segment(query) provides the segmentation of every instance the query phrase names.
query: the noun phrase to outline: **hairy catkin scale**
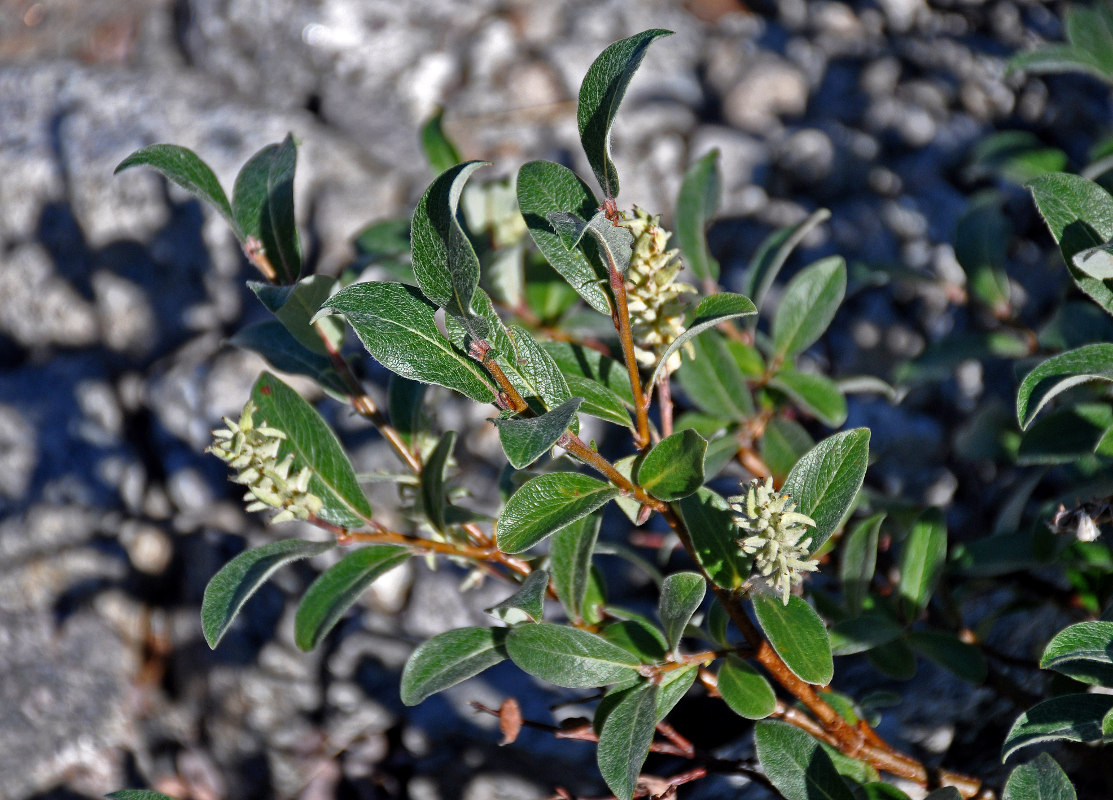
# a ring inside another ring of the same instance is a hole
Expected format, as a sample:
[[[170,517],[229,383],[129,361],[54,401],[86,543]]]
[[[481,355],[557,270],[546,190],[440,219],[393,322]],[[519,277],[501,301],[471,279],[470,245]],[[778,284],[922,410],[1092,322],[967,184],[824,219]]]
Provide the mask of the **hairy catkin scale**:
[[[795,505],[788,494],[773,490],[771,477],[763,482],[755,478],[746,488],[746,493],[728,498],[732,510],[736,512],[735,523],[748,535],[736,540],[744,554],[755,556],[753,565],[759,576],[787,604],[792,585],[802,583],[802,573],[818,570],[818,563],[809,557],[808,549],[811,539],[806,537],[808,527],[815,527],[815,520],[795,511]]]
[[[311,472],[306,467],[291,475],[293,456],[289,455],[278,462],[279,448],[286,435],[283,431],[264,425],[256,426],[253,419],[256,408],[250,399],[244,407],[239,422],[224,418],[225,428],[213,431],[214,442],[207,451],[218,457],[238,473],[230,479],[249,488],[244,497],[248,511],[259,511],[269,508],[277,508],[281,511],[271,519],[272,523],[307,518],[318,513],[323,505],[322,500],[308,491]]]
[[[623,219],[619,224],[628,228],[634,235],[633,251],[627,275],[627,297],[636,357],[641,364],[652,366],[662,357],[669,346],[684,330],[683,322],[687,305],[686,294],[695,294],[695,288],[687,284],[675,281],[682,267],[677,249],[666,250],[671,233],[659,227],[659,216],[652,216],[635,206],[632,219]],[[665,368],[671,373],[681,365],[679,351],[670,357]]]

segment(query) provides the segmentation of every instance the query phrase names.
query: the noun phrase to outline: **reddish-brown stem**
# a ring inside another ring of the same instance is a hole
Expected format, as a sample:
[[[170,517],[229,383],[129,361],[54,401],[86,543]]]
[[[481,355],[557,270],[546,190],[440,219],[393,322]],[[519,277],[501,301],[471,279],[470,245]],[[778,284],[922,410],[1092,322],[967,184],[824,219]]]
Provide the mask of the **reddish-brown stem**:
[[[376,531],[346,531],[343,539],[345,543],[352,542],[399,545],[430,552],[473,560],[501,564],[512,571],[524,576],[530,574],[531,568],[527,562],[510,555],[506,554],[494,547],[481,547],[451,542],[443,542],[430,539],[402,534],[379,527]]]
[[[673,433],[673,407],[668,369],[667,366],[657,384],[657,393],[662,437],[667,437]]]
[[[620,489],[629,494],[642,504],[662,513],[668,509],[667,504],[651,496],[624,476],[609,462],[579,438],[567,431],[558,441],[558,444],[605,476]]]

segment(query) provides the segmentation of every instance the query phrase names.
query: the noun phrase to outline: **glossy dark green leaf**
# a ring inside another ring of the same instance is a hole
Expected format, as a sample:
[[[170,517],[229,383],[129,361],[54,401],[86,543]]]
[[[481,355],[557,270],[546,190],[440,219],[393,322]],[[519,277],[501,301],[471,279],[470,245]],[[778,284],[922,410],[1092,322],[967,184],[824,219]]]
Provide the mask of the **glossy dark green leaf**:
[[[519,207],[531,236],[541,252],[552,266],[591,307],[603,314],[610,315],[610,302],[596,267],[580,248],[566,246],[547,216],[554,212],[570,211],[583,218],[591,218],[599,204],[590,189],[574,172],[556,163],[544,161],[533,161],[522,166],[519,171],[517,185]]]
[[[267,259],[275,271],[279,283],[288,284],[296,282],[301,274],[301,247],[295,221],[293,186],[296,164],[296,146],[290,134],[281,143],[269,145],[253,155],[238,174],[233,188],[232,207],[238,228],[242,233],[246,244],[252,236],[261,244]]]
[[[816,520],[816,528],[809,534],[812,540],[809,549],[813,553],[826,542],[852,505],[863,481],[868,461],[869,429],[858,428],[836,434],[821,441],[796,463],[786,480],[783,489],[791,495],[797,506],[796,510]]]
[[[1068,269],[1075,283],[1107,312],[1113,313],[1113,291],[1106,282],[1089,276],[1074,264],[1074,256],[1081,251],[1102,245],[1113,240],[1113,197],[1099,185],[1082,177],[1065,173],[1054,173],[1038,177],[1029,184],[1034,200],[1050,231],[1059,245]]]
[[[682,366],[675,374],[676,379],[693,405],[706,413],[726,420],[744,422],[752,416],[754,411],[752,398],[746,377],[733,358],[722,335],[717,331],[708,331],[690,342],[694,358],[686,350],[682,352]]]
[[[898,639],[903,635],[904,629],[889,616],[879,612],[866,612],[858,616],[836,622],[830,630],[830,640],[833,655],[842,656],[868,651]]]
[[[1006,760],[1020,748],[1046,741],[1063,740],[1078,742],[1100,743],[1104,741],[1102,725],[1103,719],[1113,708],[1113,695],[1099,694],[1068,694],[1043,701],[1019,716],[1006,737],[1002,751],[1002,761]]]
[[[551,449],[567,430],[583,400],[577,396],[548,412],[536,417],[491,420],[498,428],[501,444],[509,462],[516,470],[527,467]]]
[[[717,209],[721,192],[721,178],[718,163],[719,150],[713,150],[691,165],[685,175],[680,190],[676,207],[676,235],[685,263],[696,277],[705,283],[713,283],[718,280],[720,269],[719,264],[709,252],[706,236],[706,230]]]
[[[1086,683],[1113,686],[1113,621],[1101,620],[1077,623],[1069,626],[1058,632],[1047,645],[1041,657],[1040,668],[1051,669]]]
[[[691,664],[668,672],[664,674],[658,687],[656,721],[659,722],[663,720],[687,693],[694,683],[699,673],[699,665]]]
[[[350,390],[335,371],[329,357],[307,350],[278,320],[268,320],[241,329],[228,340],[230,344],[259,353],[273,368],[283,372],[308,376],[318,382],[325,389],[337,396],[346,396]]]
[[[830,643],[826,628],[818,615],[806,601],[799,597],[790,594],[788,605],[783,604],[780,598],[758,594],[751,597],[758,621],[773,647],[793,673],[806,682],[819,685],[826,685],[832,680],[834,668]]]
[[[724,660],[719,670],[717,686],[722,698],[733,711],[746,719],[755,720],[763,719],[772,714],[776,706],[776,696],[767,679],[745,661],[733,655],[729,655]]]
[[[616,42],[605,49],[589,68],[580,88],[577,115],[580,138],[589,163],[606,196],[612,198],[617,196],[619,189],[618,174],[610,154],[610,132],[612,124],[630,81],[640,65],[650,44],[658,37],[671,34],[668,30],[652,29]]]
[[[784,358],[795,356],[808,348],[826,331],[845,295],[847,276],[845,262],[839,255],[820,260],[804,269],[789,282],[777,310],[772,327],[773,346],[777,357]]]
[[[155,144],[137,150],[127,157],[115,168],[114,174],[135,166],[150,166],[177,185],[213,206],[229,223],[242,241],[242,236],[226,195],[212,169],[192,151],[186,148],[169,144]]]
[[[850,789],[837,772],[830,758],[817,741],[801,729],[782,722],[765,720],[755,724],[754,740],[757,756],[767,778],[787,800],[854,800]]]
[[[917,519],[904,543],[901,555],[900,568],[901,575],[898,591],[907,620],[915,620],[925,609],[942,576],[947,550],[947,531],[942,512],[934,508],[925,511]]]
[[[608,276],[611,269],[623,274],[627,271],[632,253],[633,233],[625,226],[617,226],[609,219],[604,211],[600,210],[586,220],[574,213],[558,211],[549,214],[547,218],[566,247],[585,246],[584,240],[594,241]]]
[[[387,369],[409,379],[446,386],[480,402],[492,402],[495,396],[485,372],[477,363],[455,348],[438,330],[434,317],[435,308],[427,302],[415,288],[396,283],[365,282],[351,285],[331,297],[320,313],[331,312],[342,314],[353,328],[368,352]]]
[[[659,379],[665,366],[674,353],[702,332],[725,321],[755,315],[756,309],[753,303],[743,295],[730,293],[718,293],[705,298],[699,302],[686,328],[668,347],[656,366],[647,386],[653,386]]]
[[[679,572],[667,576],[662,586],[659,600],[658,613],[664,627],[667,643],[670,648],[676,647],[693,615],[702,602],[706,592],[706,583],[701,575],[693,572]]]
[[[636,471],[636,481],[651,495],[667,501],[674,501],[690,495],[702,486],[704,479],[704,458],[707,447],[707,441],[692,429],[677,432],[661,440],[642,460]]]
[[[307,651],[316,648],[359,597],[374,581],[409,558],[411,554],[408,548],[390,545],[370,545],[353,551],[323,573],[308,587],[298,607],[295,618],[295,642],[300,649]]]
[[[575,398],[583,400],[578,412],[629,428],[633,427],[630,415],[619,396],[606,386],[593,380],[578,375],[565,373],[564,376],[569,390]]]
[[[506,648],[512,660],[524,671],[535,677],[566,688],[592,688],[635,678],[640,661],[635,655],[595,634],[579,629],[548,623],[520,625],[512,629],[506,641]]]
[[[549,572],[542,569],[536,569],[527,576],[516,592],[506,599],[485,610],[507,625],[514,625],[530,622],[541,622],[543,614],[545,597],[549,582]]]
[[[752,557],[743,554],[736,541],[740,534],[729,505],[720,495],[705,487],[677,502],[676,508],[687,528],[696,557],[703,569],[717,585],[730,590],[741,588],[749,576]]]
[[[1047,403],[1058,394],[1074,386],[1091,381],[1113,382],[1113,344],[1098,343],[1088,345],[1051,357],[1029,372],[1022,381],[1017,396],[1017,416],[1022,429],[1027,429],[1032,420]]]
[[[573,398],[567,383],[559,367],[550,355],[545,351],[528,331],[519,326],[513,326],[508,331],[514,347],[514,368],[525,382],[527,398],[536,397],[546,409],[555,410]],[[569,425],[575,434],[578,430],[578,423],[574,415]]]
[[[476,675],[507,658],[505,644],[508,628],[466,627],[445,632],[426,640],[412,653],[403,670],[400,687],[401,701],[408,706],[416,705],[428,697]]]
[[[948,631],[912,631],[905,639],[915,651],[948,670],[960,678],[974,685],[979,685],[985,681],[987,673],[987,665],[979,647],[964,642]]]
[[[800,223],[774,232],[765,239],[751,261],[745,277],[743,293],[751,299],[757,307],[761,308],[764,299],[780,270],[792,252],[810,231],[830,217],[830,212],[825,209],[818,209]]]
[[[815,446],[815,442],[805,428],[795,420],[776,417],[767,424],[759,449],[763,460],[770,469],[775,481],[782,483],[800,458]]]
[[[862,608],[862,603],[867,594],[875,572],[879,532],[886,513],[882,512],[870,516],[860,522],[847,534],[840,551],[840,579],[844,600],[852,614],[858,615]]]
[[[847,419],[847,406],[845,397],[837,384],[825,376],[818,374],[800,372],[792,369],[784,369],[775,374],[769,381],[770,386],[784,393],[798,406],[806,412],[813,415],[830,428],[841,426]]]
[[[480,264],[473,247],[458,219],[458,207],[461,194],[469,177],[488,162],[472,161],[449,168],[432,182],[420,200],[413,216],[411,234],[414,271],[423,294],[431,301],[462,321],[472,318],[472,299],[478,287]]]
[[[617,800],[632,800],[640,772],[648,754],[655,730],[658,687],[654,684],[646,682],[624,690],[603,721],[599,735],[597,754],[597,762],[602,776]]]
[[[623,402],[632,406],[633,402],[632,390],[628,373],[622,364],[594,349],[565,342],[542,342],[541,346],[553,359],[565,376],[578,375],[601,384],[621,398]]]
[[[461,158],[455,146],[445,133],[443,125],[444,109],[438,106],[432,115],[422,127],[420,138],[423,151],[432,170],[435,174],[440,174],[461,162]]]
[[[644,664],[658,664],[665,659],[669,647],[661,631],[646,621],[639,619],[629,619],[609,624],[600,631],[600,635],[609,642],[625,649],[638,657]]]
[[[271,311],[297,341],[311,351],[327,356],[328,351],[317,326],[321,326],[334,348],[338,349],[344,338],[344,324],[339,320],[326,317],[317,321],[316,326],[311,322],[318,310],[337,289],[338,283],[336,279],[325,275],[311,275],[291,285],[280,285],[251,281],[248,285],[267,309]]]
[[[438,531],[444,531],[446,523],[445,513],[448,506],[446,487],[446,471],[453,452],[457,436],[456,431],[448,431],[443,434],[423,465],[420,478],[421,506],[431,525]]]
[[[1046,753],[1041,753],[1033,760],[1014,769],[1007,780],[1001,800],[1077,800],[1077,794],[1068,776],[1052,757]]]
[[[242,553],[223,566],[209,582],[204,593],[201,610],[202,628],[206,641],[214,649],[230,627],[236,616],[247,601],[270,577],[277,569],[290,562],[318,555],[334,547],[334,542],[315,542],[294,539],[277,541]]]
[[[585,595],[588,587],[592,555],[597,541],[601,522],[601,515],[587,515],[555,532],[550,545],[550,567],[554,588],[569,617],[574,620],[580,619]]]
[[[257,410],[257,421],[278,429],[286,434],[279,447],[278,457],[280,461],[290,454],[294,459],[291,475],[305,467],[311,471],[309,491],[324,502],[318,516],[331,523],[345,527],[358,527],[372,518],[372,509],[356,478],[355,472],[343,447],[332,430],[316,410],[296,392],[272,374],[265,372],[259,377],[251,393]]]
[[[619,491],[609,484],[589,476],[576,473],[558,472],[536,476],[525,483],[510,497],[497,521],[496,533],[499,550],[509,553],[520,553],[528,549],[559,529],[594,511],[618,495]]]

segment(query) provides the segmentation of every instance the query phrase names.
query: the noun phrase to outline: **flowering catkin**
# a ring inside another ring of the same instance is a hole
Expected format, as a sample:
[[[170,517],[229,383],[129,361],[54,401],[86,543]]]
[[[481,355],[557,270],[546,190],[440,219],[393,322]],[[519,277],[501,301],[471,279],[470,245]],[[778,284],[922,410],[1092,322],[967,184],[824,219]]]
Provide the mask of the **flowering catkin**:
[[[755,478],[748,486],[745,494],[729,497],[732,510],[736,512],[735,522],[748,536],[736,540],[743,553],[754,556],[754,567],[762,578],[780,595],[783,603],[787,605],[791,586],[803,582],[801,573],[818,570],[817,562],[807,557],[811,537],[805,538],[807,527],[815,527],[815,520],[801,513],[795,512],[795,505],[788,494],[772,490],[772,478],[766,478],[764,483]]]

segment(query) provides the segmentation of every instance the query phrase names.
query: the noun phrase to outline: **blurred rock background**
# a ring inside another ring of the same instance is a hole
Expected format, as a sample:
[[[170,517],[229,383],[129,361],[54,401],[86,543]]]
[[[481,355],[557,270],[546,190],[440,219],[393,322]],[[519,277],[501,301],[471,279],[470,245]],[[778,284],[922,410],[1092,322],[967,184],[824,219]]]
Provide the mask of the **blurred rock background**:
[[[547,796],[557,786],[599,795],[591,747],[527,732],[516,746],[499,749],[493,720],[473,714],[467,703],[519,695],[527,715],[547,720],[551,696],[508,667],[406,711],[397,699],[398,671],[417,640],[449,627],[478,623],[500,588],[489,586],[457,603],[458,572],[411,570],[380,586],[318,653],[302,654],[291,643],[291,603],[314,570],[286,569],[252,601],[242,623],[213,654],[201,639],[197,613],[205,582],[228,557],[273,535],[246,518],[220,463],[202,453],[220,416],[238,412],[263,362],[221,342],[263,311],[242,284],[251,274],[223,221],[147,170],[112,177],[113,167],[132,150],[157,141],[187,145],[207,159],[227,186],[251,153],[291,131],[300,141],[297,193],[304,240],[312,262],[335,274],[351,257],[350,236],[369,221],[406,214],[430,178],[415,133],[438,103],[465,157],[493,160],[495,174],[509,174],[523,161],[547,157],[588,172],[575,135],[575,95],[587,66],[608,43],[649,27],[677,31],[653,47],[623,106],[613,138],[627,207],[634,203],[669,217],[685,166],[711,148],[720,148],[725,194],[711,241],[730,287],[764,235],[825,205],[833,219],[804,243],[811,254],[834,252],[871,267],[900,266],[927,277],[912,287],[862,290],[843,309],[825,356],[834,374],[880,374],[967,319],[952,290],[962,282],[950,240],[973,182],[966,171],[971,147],[994,128],[1024,128],[1080,160],[1109,117],[1108,95],[1093,80],[1005,77],[1004,62],[1012,52],[1059,36],[1060,4],[1017,0],[690,0],[469,0],[0,0],[0,798],[70,800],[141,784],[196,800],[336,797],[488,800]],[[882,401],[854,403],[850,422],[873,427],[877,484],[978,517],[948,458],[961,415],[994,393],[1006,399],[1014,387],[993,385],[976,362],[896,408]],[[388,457],[362,423],[333,411],[364,469]],[[1046,285],[1047,251],[1030,247],[1010,265]],[[742,796],[741,779],[704,782],[686,797]],[[918,745],[944,756],[954,738],[933,728]],[[1033,212],[1020,200],[1017,213],[1038,237]],[[924,710],[913,700],[901,711],[910,721]]]

